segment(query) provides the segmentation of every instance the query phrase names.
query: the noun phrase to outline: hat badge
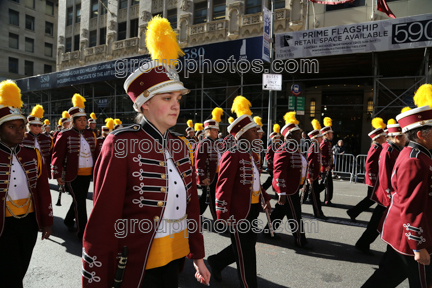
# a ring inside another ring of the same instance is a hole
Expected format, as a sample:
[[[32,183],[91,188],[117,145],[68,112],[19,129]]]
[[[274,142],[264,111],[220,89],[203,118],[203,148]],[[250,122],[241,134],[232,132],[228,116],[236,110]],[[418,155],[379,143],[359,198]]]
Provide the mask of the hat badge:
[[[84,113],[86,111],[82,108],[79,108],[79,112]]]
[[[13,114],[21,114],[19,109],[17,108],[12,108],[11,110],[10,108],[10,113]]]
[[[171,68],[168,68],[167,70],[167,74],[166,72],[168,78],[171,80],[175,81],[179,81],[180,80],[178,74],[174,72]]]

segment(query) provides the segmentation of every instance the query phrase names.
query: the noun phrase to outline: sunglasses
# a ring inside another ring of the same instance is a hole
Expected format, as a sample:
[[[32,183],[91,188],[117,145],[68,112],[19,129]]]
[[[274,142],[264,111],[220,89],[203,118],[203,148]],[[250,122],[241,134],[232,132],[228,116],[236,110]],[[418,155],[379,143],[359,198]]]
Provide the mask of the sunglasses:
[[[38,127],[42,127],[42,125],[38,124],[31,124],[31,126]]]

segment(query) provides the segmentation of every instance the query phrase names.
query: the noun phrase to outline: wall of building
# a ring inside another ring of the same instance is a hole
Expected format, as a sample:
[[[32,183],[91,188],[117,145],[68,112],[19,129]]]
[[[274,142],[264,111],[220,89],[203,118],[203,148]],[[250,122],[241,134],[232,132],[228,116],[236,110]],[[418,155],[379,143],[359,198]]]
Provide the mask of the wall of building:
[[[34,9],[26,7],[23,0],[17,2],[9,0],[2,0],[0,3],[0,25],[3,29],[0,29],[0,79],[5,78],[16,79],[31,76],[31,75],[25,75],[25,61],[29,61],[33,62],[33,75],[42,74],[44,74],[44,65],[51,65],[52,71],[56,71],[55,62],[56,57],[57,21],[58,1],[51,1],[54,5],[54,15],[49,15],[45,13],[46,9],[46,1],[34,0],[35,7]],[[19,26],[9,24],[9,22],[9,9],[19,13]],[[9,33],[19,35],[19,49],[9,47]],[[18,59],[18,73],[9,73],[9,57]],[[34,52],[25,52],[25,39],[26,37],[34,40]],[[34,17],[34,32],[26,28],[26,15]],[[54,30],[52,36],[45,34],[45,22],[49,22],[54,24]],[[52,57],[45,56],[45,43],[49,43],[53,45]]]

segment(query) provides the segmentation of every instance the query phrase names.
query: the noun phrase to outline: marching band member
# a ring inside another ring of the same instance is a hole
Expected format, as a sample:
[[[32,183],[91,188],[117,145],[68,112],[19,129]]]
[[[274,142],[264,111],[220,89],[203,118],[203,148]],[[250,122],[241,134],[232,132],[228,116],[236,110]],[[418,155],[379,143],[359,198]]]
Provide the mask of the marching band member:
[[[97,118],[95,113],[93,111],[90,115],[90,118],[88,120],[88,127],[87,129],[93,132],[96,137],[98,137],[99,132],[97,128],[96,129],[97,121],[96,123]]]
[[[261,188],[258,164],[258,156],[251,150],[257,137],[257,126],[250,116],[250,102],[242,96],[238,96],[234,99],[232,110],[236,113],[238,118],[228,127],[228,131],[239,142],[233,150],[224,152],[220,162],[220,167],[216,190],[216,211],[218,220],[222,220],[230,225],[230,231],[231,245],[215,255],[208,257],[208,261],[214,277],[218,281],[222,281],[221,270],[236,261],[241,287],[257,287],[256,253],[255,248],[257,237],[255,220],[259,214],[260,200],[266,203],[262,208],[271,211],[270,202],[270,196]],[[244,224],[250,229],[244,229]]]
[[[273,163],[275,151],[277,151],[282,143],[281,138],[280,129],[280,125],[278,124],[274,124],[273,127],[273,131],[270,135],[271,143],[267,148],[267,152],[265,157],[267,162],[267,170],[269,174],[269,175],[268,179],[262,185],[265,191],[266,190],[271,186],[272,186],[273,176]]]
[[[22,103],[20,90],[13,80],[5,80],[0,83],[0,171],[0,190],[2,194],[0,209],[0,214],[2,218],[0,222],[0,254],[2,258],[0,262],[1,287],[23,287],[23,279],[27,271],[37,238],[38,231],[42,231],[42,239],[48,239],[51,233],[51,227],[53,223],[53,215],[50,192],[46,167],[42,162],[42,158],[38,149],[33,146],[22,145],[25,129],[26,118],[21,114]]]
[[[51,151],[53,146],[53,142],[51,138],[42,133],[42,124],[41,120],[43,117],[44,111],[42,106],[38,104],[33,108],[31,113],[27,118],[27,124],[29,132],[26,132],[22,145],[33,146],[38,149],[42,156],[43,162],[47,168],[47,171],[50,171]]]
[[[45,119],[44,122],[43,131],[42,133],[47,136],[51,137],[51,133],[50,135],[51,130],[50,125],[50,121],[47,119]]]
[[[195,136],[198,140],[198,142],[203,140],[204,138],[204,133],[203,135],[204,129],[204,127],[202,123],[195,123]]]
[[[431,135],[432,125],[432,85],[426,83],[418,89],[414,97],[414,104],[419,107],[397,115],[396,119],[410,142],[399,154],[394,166],[391,179],[391,187],[395,190],[391,194],[391,201],[383,225],[381,235],[382,240],[388,244],[387,249],[380,261],[379,267],[362,287],[396,287],[408,277],[410,287],[432,287],[432,267],[430,263],[430,255],[432,251],[432,188],[431,184],[432,174],[432,139]]]
[[[193,127],[193,122],[192,120],[188,120],[187,122],[188,128],[186,130],[186,134],[187,134],[186,138],[189,140],[194,140],[196,144],[198,141],[197,137],[195,137],[195,133],[194,133],[195,131]]]
[[[222,152],[222,154],[226,151],[230,149],[236,145],[236,142],[235,137],[228,133],[228,135],[224,137],[223,141],[221,146],[217,146],[220,148],[220,152]],[[229,117],[228,121],[230,125],[231,124],[233,123],[235,119],[233,117]]]
[[[189,156],[189,150],[183,140],[171,133],[168,129],[176,124],[180,108],[179,104],[181,97],[189,92],[180,81],[176,71],[164,63],[153,59],[174,59],[182,52],[177,43],[176,37],[167,20],[156,16],[148,23],[146,43],[153,60],[134,71],[125,81],[124,87],[141,119],[140,124],[113,131],[106,139],[95,167],[94,184],[94,206],[84,236],[83,263],[83,287],[111,287],[114,281],[118,253],[127,245],[129,253],[122,281],[122,287],[178,287],[178,275],[183,265],[185,256],[193,260],[196,271],[195,277],[202,283],[209,284],[210,274],[203,261],[204,253],[203,235],[197,229],[188,231],[187,221],[199,222],[199,206],[194,173]],[[149,224],[145,230],[127,230],[125,234],[119,230],[118,221]],[[134,143],[150,143],[147,148],[128,150],[127,145]],[[119,148],[120,143],[129,143],[123,148]]]
[[[199,199],[200,209],[201,216],[205,211],[208,205],[209,205],[214,220],[216,220],[215,201],[215,192],[219,166],[220,155],[217,151],[216,146],[217,142],[216,141],[219,130],[219,125],[223,112],[223,108],[216,107],[212,112],[212,119],[204,121],[204,131],[206,138],[198,143],[197,147],[194,152],[196,177],[197,185],[200,185],[202,189],[202,193]]]
[[[61,125],[60,129],[55,132],[53,136],[53,144],[55,144],[57,137],[62,130],[69,129],[71,123],[70,116],[67,110],[62,112],[62,117],[59,121],[60,126]]]
[[[74,218],[76,221],[76,230],[78,239],[82,239],[87,220],[86,201],[92,173],[93,166],[95,162],[94,153],[96,145],[96,137],[90,130],[86,129],[87,121],[85,110],[85,98],[78,94],[75,94],[72,99],[73,107],[68,110],[68,113],[72,119],[72,128],[62,130],[58,135],[53,150],[51,166],[52,179],[56,179],[59,185],[67,185],[68,191],[72,196],[73,200],[69,210],[64,220],[64,224],[67,226],[69,231],[75,231],[75,227]],[[63,177],[63,171],[65,172]]]
[[[295,112],[287,112],[284,117],[286,125],[282,129],[282,134],[286,142],[274,153],[273,184],[274,189],[278,195],[278,202],[272,212],[270,217],[274,230],[277,230],[285,215],[289,221],[294,240],[294,244],[298,247],[309,249],[311,248],[307,242],[303,228],[301,213],[300,190],[305,182],[306,176],[307,161],[300,151],[300,142],[302,130],[298,126],[299,122],[295,116]],[[269,233],[263,234],[268,237]]]
[[[386,134],[384,131],[386,125],[381,118],[377,117],[372,120],[372,125],[374,130],[368,134],[368,135],[373,141],[368,153],[365,164],[365,183],[368,187],[367,196],[354,207],[347,210],[347,214],[351,219],[354,223],[356,217],[361,213],[366,210],[375,203],[371,198],[375,190],[378,188],[379,184],[378,170],[379,166],[379,157],[382,150],[382,145],[386,140]]]
[[[370,244],[374,242],[379,235],[378,230],[380,221],[387,208],[390,204],[391,196],[394,191],[391,185],[392,172],[396,161],[399,154],[405,145],[406,141],[406,136],[402,132],[400,125],[394,119],[390,119],[387,124],[388,129],[387,138],[387,142],[382,145],[383,148],[379,157],[379,170],[378,188],[374,190],[371,199],[379,204],[376,206],[366,229],[355,245],[356,249],[366,254],[370,254]]]
[[[97,141],[95,151],[95,155],[94,159],[98,160],[97,159],[102,149],[102,147],[104,142],[109,133],[113,131],[114,125],[114,120],[111,118],[107,118],[106,120],[105,118],[106,126],[102,126],[102,133],[101,137],[97,138]]]
[[[115,126],[114,127],[113,131],[119,129],[119,128],[123,128],[122,123],[123,122],[119,119],[114,119]]]
[[[263,136],[264,132],[264,131],[262,128],[263,124],[262,123],[262,118],[258,116],[255,116],[253,119],[257,126],[258,139],[261,140]],[[260,152],[258,153],[259,159],[259,164],[260,173],[262,172],[263,164],[263,160],[265,157],[264,147],[265,146],[261,145]],[[263,145],[263,142],[262,143]]]
[[[324,136],[320,133],[321,127],[320,123],[316,119],[312,119],[312,125],[314,130],[308,133],[311,140],[311,145],[309,148],[307,158],[308,165],[307,178],[309,185],[312,185],[313,192],[310,196],[312,199],[312,203],[314,215],[315,218],[326,220],[329,218],[323,214],[322,207],[320,196],[320,192],[324,189],[323,185],[319,184],[319,179],[321,168],[321,150],[320,145]]]
[[[326,180],[325,196],[325,200],[324,205],[332,205],[331,201],[333,197],[333,182],[332,178],[331,171],[333,164],[333,159],[332,142],[333,138],[332,123],[332,119],[329,117],[325,117],[323,121],[324,121],[324,127],[320,131],[324,138],[320,145],[321,150],[322,154],[322,162],[321,171],[323,178],[326,177],[325,182]]]

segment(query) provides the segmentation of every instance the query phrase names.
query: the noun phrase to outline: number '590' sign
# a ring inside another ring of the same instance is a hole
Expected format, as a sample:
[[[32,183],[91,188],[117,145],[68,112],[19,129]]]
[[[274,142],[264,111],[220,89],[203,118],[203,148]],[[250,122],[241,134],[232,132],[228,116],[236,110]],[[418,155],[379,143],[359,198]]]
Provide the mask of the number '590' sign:
[[[405,23],[396,24],[392,25],[392,44],[398,44],[415,42],[432,41],[432,20],[423,20],[425,21],[420,21]]]

